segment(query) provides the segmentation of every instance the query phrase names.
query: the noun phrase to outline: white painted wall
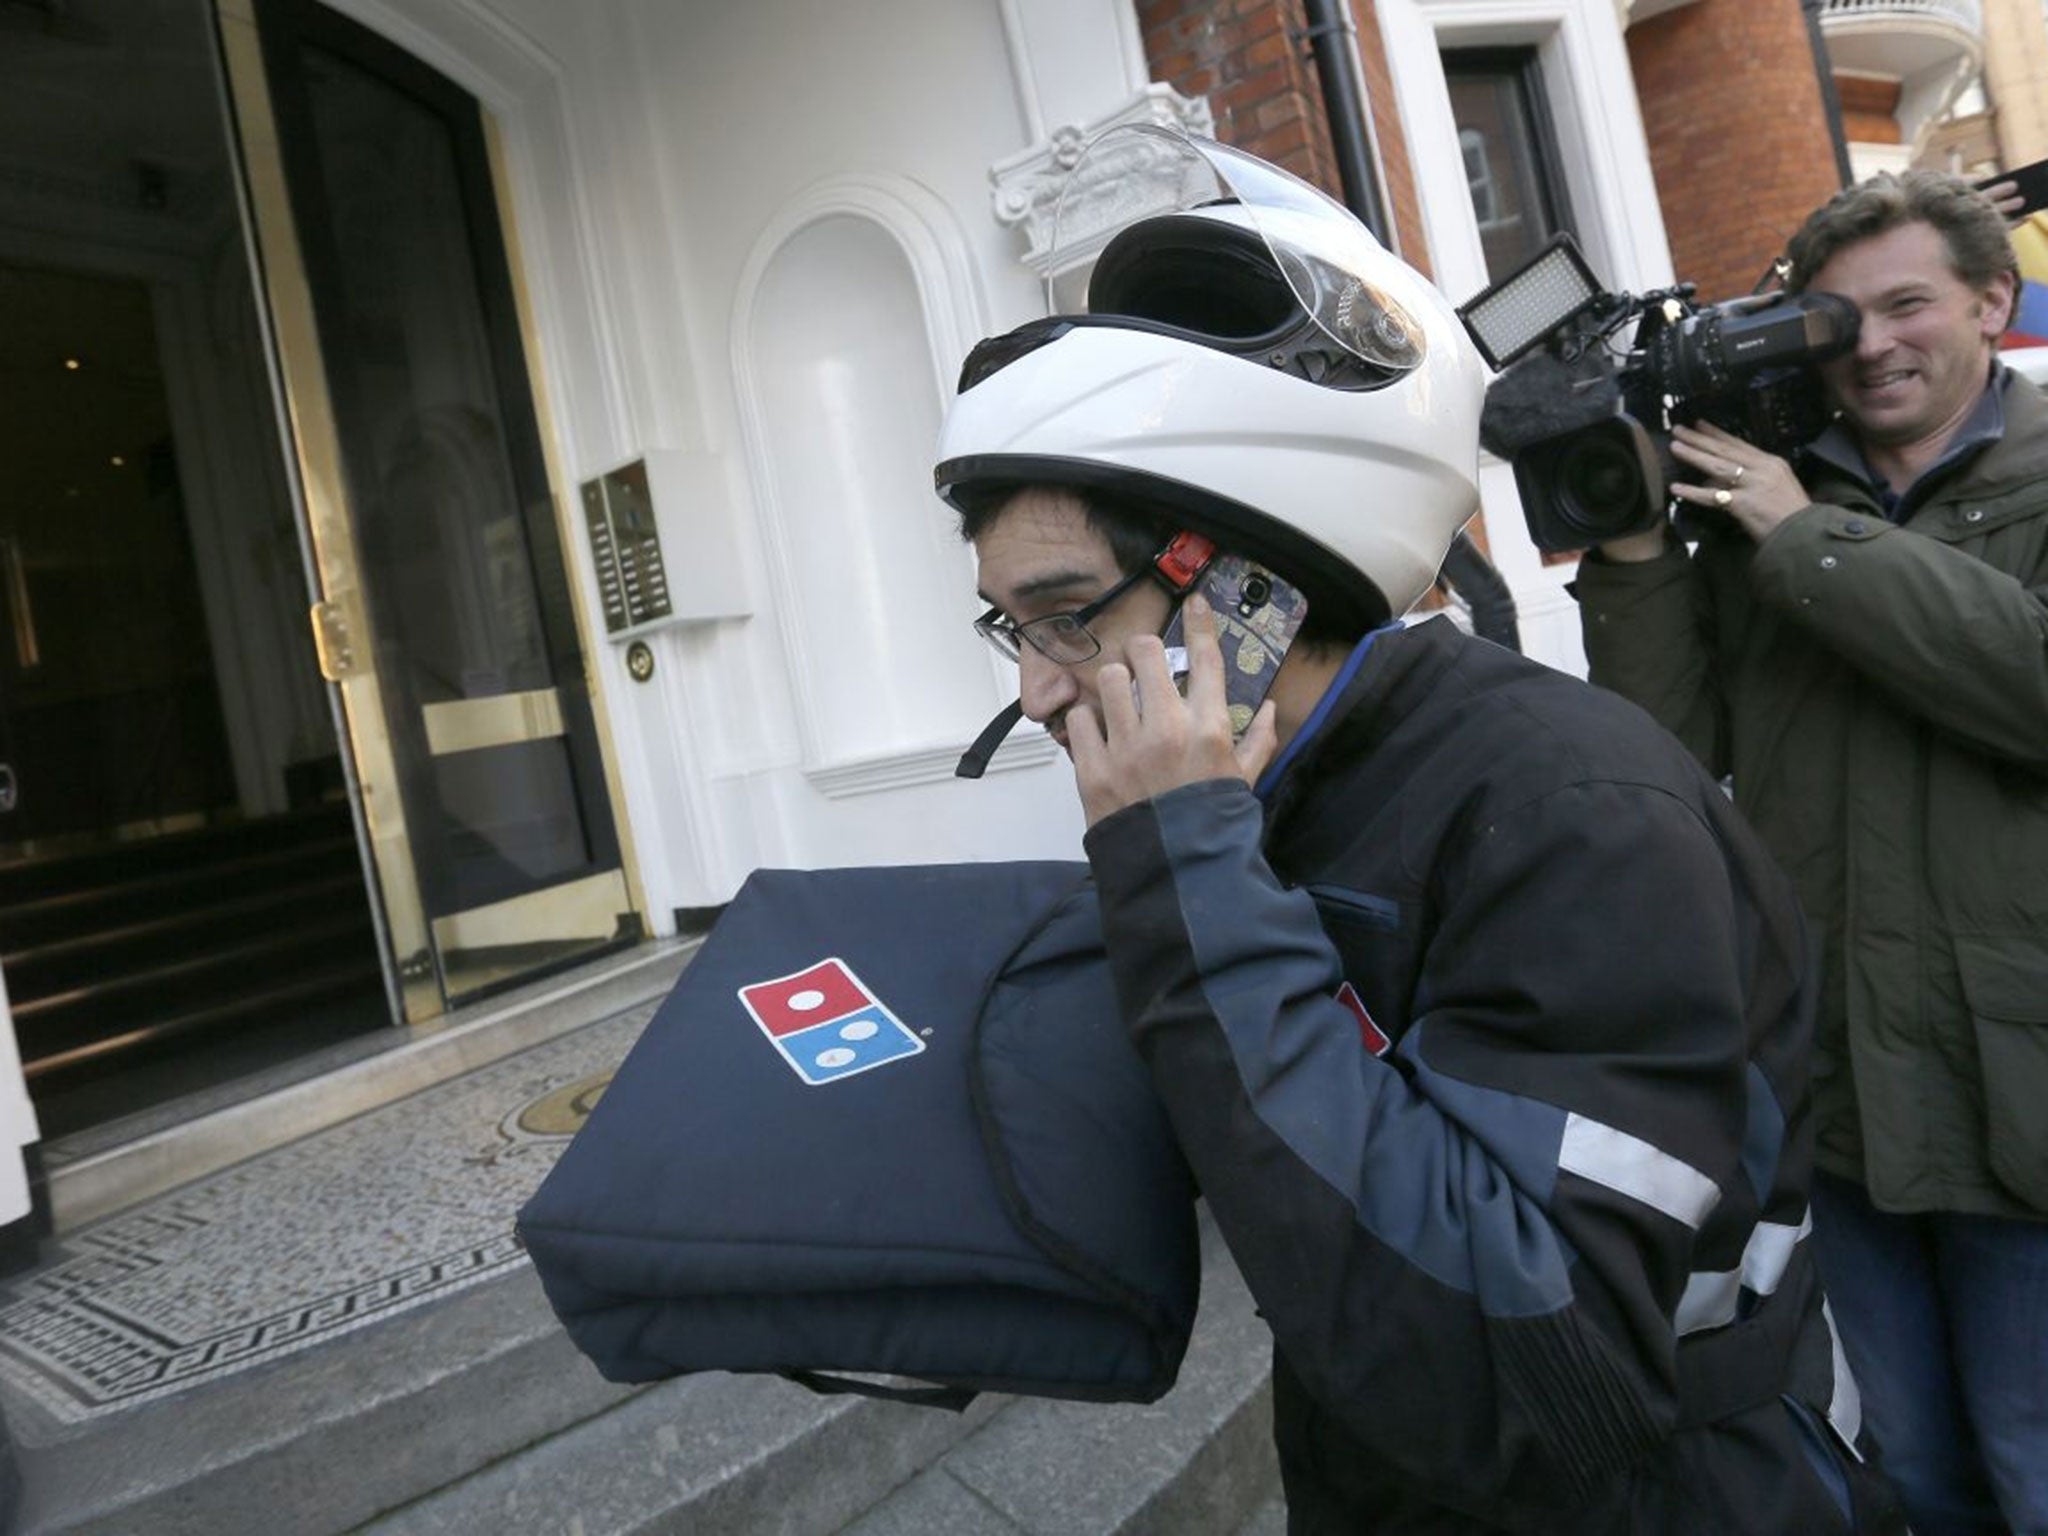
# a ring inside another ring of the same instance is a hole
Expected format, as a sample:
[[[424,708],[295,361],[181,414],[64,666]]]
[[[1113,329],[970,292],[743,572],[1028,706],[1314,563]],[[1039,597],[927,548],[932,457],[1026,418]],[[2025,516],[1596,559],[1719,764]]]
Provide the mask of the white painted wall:
[[[971,637],[973,563],[929,486],[930,445],[966,346],[1043,310],[1037,280],[1021,265],[1022,237],[992,217],[988,171],[1061,125],[1114,110],[1145,80],[1142,47],[1128,0],[883,0],[857,7],[779,0],[740,6],[678,6],[658,0],[337,0],[339,8],[440,68],[486,102],[504,139],[559,466],[572,483],[653,451],[689,467],[692,505],[659,508],[669,564],[692,560],[691,524],[709,514],[737,532],[728,580],[745,594],[746,616],[669,625],[645,634],[657,666],[646,685],[627,678],[621,643],[585,635],[619,754],[630,835],[657,928],[674,908],[722,902],[752,868],[1078,854],[1079,821],[1064,763],[1027,727],[980,784],[950,778],[959,751],[1014,693],[1014,674]],[[596,588],[581,534],[570,540],[571,566],[593,614]],[[879,306],[863,317],[845,313],[871,290]]]

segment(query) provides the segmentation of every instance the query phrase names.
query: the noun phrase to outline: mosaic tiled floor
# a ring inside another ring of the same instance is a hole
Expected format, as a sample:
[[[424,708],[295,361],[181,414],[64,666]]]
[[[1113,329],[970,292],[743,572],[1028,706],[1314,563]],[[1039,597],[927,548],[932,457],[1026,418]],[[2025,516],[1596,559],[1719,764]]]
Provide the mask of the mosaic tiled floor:
[[[314,1345],[506,1272],[526,1259],[511,1230],[515,1211],[537,1186],[654,1010],[651,1002],[214,1175],[60,1240],[41,1268],[0,1288],[0,1377],[67,1423],[142,1403]]]

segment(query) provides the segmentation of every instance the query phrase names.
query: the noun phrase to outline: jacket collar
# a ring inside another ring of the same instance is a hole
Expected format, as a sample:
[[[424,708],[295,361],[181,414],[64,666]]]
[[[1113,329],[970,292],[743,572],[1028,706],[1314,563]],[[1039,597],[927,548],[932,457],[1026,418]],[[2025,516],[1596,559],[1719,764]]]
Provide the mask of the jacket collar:
[[[1937,459],[1905,486],[1894,486],[1871,465],[1864,443],[1842,416],[1837,416],[1806,451],[1809,455],[1860,481],[1874,495],[1888,519],[1900,521],[1939,484],[1968,460],[2003,437],[2006,423],[2001,396],[2016,376],[1994,361],[1978,398]]]
[[[1921,476],[1914,486],[1924,488],[1922,495],[1906,494],[1909,510],[1938,494],[1937,479],[1951,486],[1967,482],[1973,495],[2048,476],[2048,399],[2035,384],[1998,362],[1989,388],[1997,391],[1996,404],[2003,415],[2003,430],[1993,440],[1962,445]],[[1838,421],[1802,456],[1810,470],[1818,468],[1823,478],[1850,479],[1877,497],[1878,492],[1848,431]],[[1953,468],[1953,458],[1981,445],[1981,449],[1958,476],[1945,474],[1944,466]]]
[[[1356,668],[1349,667],[1333,682],[1331,691],[1259,788],[1267,804],[1269,827],[1278,826],[1314,785],[1375,750],[1422,700],[1426,699],[1457,659],[1460,634],[1449,620],[1438,616],[1410,625],[1392,625],[1369,636],[1370,649]]]
[[[2048,399],[2033,382],[1999,365],[2007,380],[2001,393],[2006,425],[2001,439],[1989,446],[1973,467],[1973,478],[1983,486],[1997,486],[2048,477]]]

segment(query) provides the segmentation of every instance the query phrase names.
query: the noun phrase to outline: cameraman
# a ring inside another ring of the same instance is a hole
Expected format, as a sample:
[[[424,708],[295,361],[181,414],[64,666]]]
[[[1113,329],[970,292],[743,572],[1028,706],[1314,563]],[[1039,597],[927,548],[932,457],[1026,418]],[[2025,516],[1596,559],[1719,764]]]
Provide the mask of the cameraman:
[[[1720,775],[1793,877],[1826,951],[1812,1082],[1817,1129],[1814,1223],[1820,1263],[1874,1432],[1919,1531],[2048,1530],[2048,869],[2048,400],[1996,359],[2016,296],[2016,261],[1996,206],[1953,176],[1883,173],[1830,199],[1791,240],[1788,286],[1851,299],[1862,319],[1855,351],[1821,367],[1839,417],[1792,465],[1714,427],[1677,429],[1672,453],[1694,476],[1672,493],[1695,508],[1723,510],[1692,554],[1664,528],[1611,540],[1583,562],[1576,588],[1592,678],[1645,706]]]

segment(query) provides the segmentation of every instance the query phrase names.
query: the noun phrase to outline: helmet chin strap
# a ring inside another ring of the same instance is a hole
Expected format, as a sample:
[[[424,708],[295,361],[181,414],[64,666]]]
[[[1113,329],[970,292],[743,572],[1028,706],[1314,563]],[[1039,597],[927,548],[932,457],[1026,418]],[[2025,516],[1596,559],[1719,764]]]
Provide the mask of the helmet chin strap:
[[[968,779],[980,779],[996,751],[1023,717],[1023,707],[1020,699],[1008,705],[994,717],[962,756],[955,769],[955,776]]]

